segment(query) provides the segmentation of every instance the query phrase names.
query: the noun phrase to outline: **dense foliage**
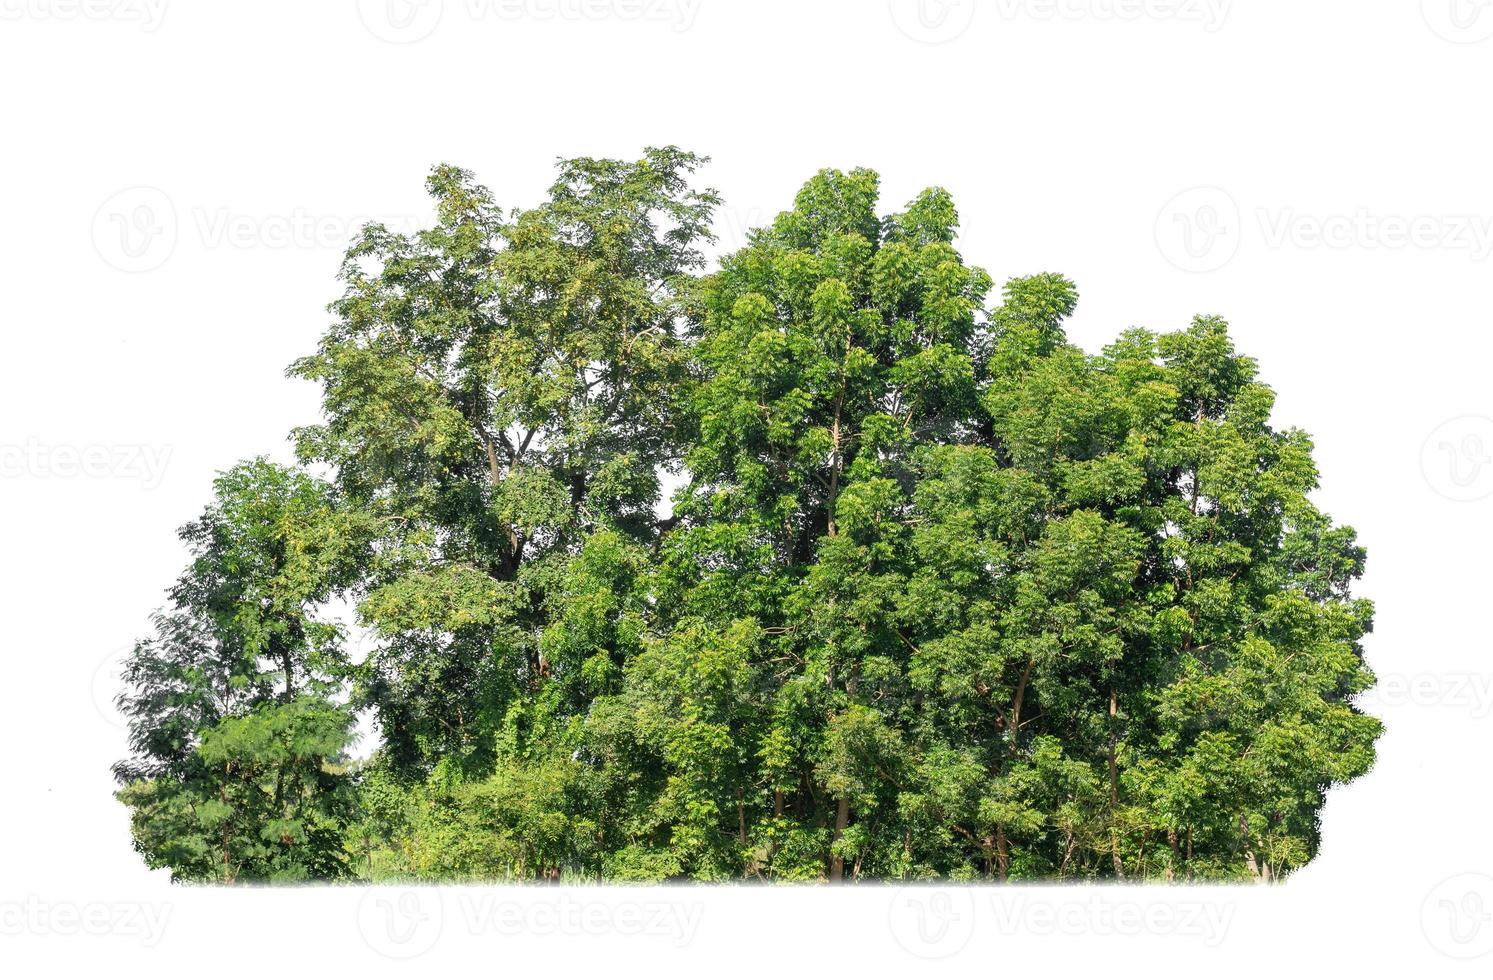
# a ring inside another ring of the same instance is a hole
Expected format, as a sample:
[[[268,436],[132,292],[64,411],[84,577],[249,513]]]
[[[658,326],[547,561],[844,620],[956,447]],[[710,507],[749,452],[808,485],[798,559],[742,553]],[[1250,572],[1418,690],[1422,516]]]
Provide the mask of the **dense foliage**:
[[[700,159],[669,147],[636,161],[566,160],[545,203],[507,212],[463,170],[438,167],[429,180],[438,222],[415,235],[369,226],[347,254],[333,326],[291,373],[321,386],[324,421],[295,433],[299,468],[253,460],[225,473],[205,514],[181,532],[193,558],[127,669],[133,757],[116,767],[141,854],[184,880],[413,879],[1276,879],[1312,858],[1325,791],[1368,770],[1380,725],[1352,705],[1373,680],[1360,654],[1372,607],[1349,594],[1365,553],[1307,499],[1318,479],[1305,433],[1271,428],[1272,394],[1214,316],[1164,335],[1133,328],[1096,356],[1065,343],[1077,291],[1057,274],[1011,280],[991,303],[992,279],[955,249],[955,205],[937,188],[883,217],[876,173],[821,171],[774,222],[703,274],[715,194],[692,186]],[[355,659],[330,608],[349,600],[379,643]],[[352,756],[356,712],[370,711],[382,738],[366,759]]]

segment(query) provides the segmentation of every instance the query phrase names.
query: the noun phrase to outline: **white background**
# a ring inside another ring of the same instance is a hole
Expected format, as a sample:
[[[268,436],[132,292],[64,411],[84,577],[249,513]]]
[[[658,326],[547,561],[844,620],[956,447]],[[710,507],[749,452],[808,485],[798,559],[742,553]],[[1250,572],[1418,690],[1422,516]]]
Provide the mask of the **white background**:
[[[620,969],[733,976],[816,968],[858,977],[947,968],[985,977],[1035,969],[1122,977],[1191,966],[1219,978],[1375,968],[1383,975],[1486,976],[1493,959],[1493,851],[1490,842],[1489,518],[1493,508],[1490,300],[1493,296],[1493,218],[1488,93],[1493,90],[1493,4],[1486,0],[1065,0],[843,0],[466,0],[218,3],[163,0],[0,0],[0,364],[3,661],[0,685],[0,952],[8,972],[297,974],[343,966],[351,975]],[[422,178],[437,161],[471,167],[507,206],[538,201],[557,155],[627,155],[668,142],[714,156],[705,179],[723,192],[722,247],[787,205],[799,184],[821,166],[878,168],[889,211],[932,182],[952,190],[964,219],[963,251],[997,277],[1061,270],[1082,290],[1070,338],[1093,351],[1131,324],[1173,330],[1200,311],[1222,313],[1279,394],[1276,422],[1315,435],[1326,509],[1359,529],[1371,561],[1360,591],[1379,603],[1369,660],[1384,681],[1370,701],[1388,726],[1373,773],[1330,796],[1320,857],[1277,889],[679,889],[225,890],[172,888],[133,855],[107,767],[124,750],[109,673],[184,561],[173,532],[205,503],[214,472],[255,453],[288,459],[287,430],[315,418],[316,391],[282,372],[317,342],[342,246],[362,219],[426,220]]]

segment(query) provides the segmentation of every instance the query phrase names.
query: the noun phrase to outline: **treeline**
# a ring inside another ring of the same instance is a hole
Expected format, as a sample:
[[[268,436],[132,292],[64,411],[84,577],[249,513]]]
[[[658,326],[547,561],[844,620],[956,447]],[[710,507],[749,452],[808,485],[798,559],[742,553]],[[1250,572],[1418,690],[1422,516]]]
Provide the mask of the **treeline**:
[[[1325,790],[1370,768],[1380,725],[1352,705],[1373,680],[1360,654],[1372,607],[1349,593],[1365,552],[1307,499],[1318,479],[1305,433],[1270,427],[1273,394],[1212,315],[1171,334],[1132,329],[1095,356],[1064,340],[1077,291],[1057,274],[1011,279],[1001,291],[955,249],[956,208],[938,188],[883,216],[874,172],[825,170],[809,180],[789,209],[707,273],[702,252],[718,197],[693,182],[701,158],[667,147],[633,161],[569,159],[541,205],[507,211],[465,171],[440,166],[428,180],[438,220],[415,235],[369,225],[347,253],[330,329],[290,373],[321,387],[324,419],[293,434],[298,468],[253,459],[224,472],[204,513],[180,532],[192,558],[127,667],[131,757],[116,766],[139,853],[180,880],[431,879],[853,880],[876,879],[1276,879],[1312,859]],[[379,642],[355,659],[331,608],[349,600]],[[353,758],[356,713],[369,710],[382,737],[369,758]]]

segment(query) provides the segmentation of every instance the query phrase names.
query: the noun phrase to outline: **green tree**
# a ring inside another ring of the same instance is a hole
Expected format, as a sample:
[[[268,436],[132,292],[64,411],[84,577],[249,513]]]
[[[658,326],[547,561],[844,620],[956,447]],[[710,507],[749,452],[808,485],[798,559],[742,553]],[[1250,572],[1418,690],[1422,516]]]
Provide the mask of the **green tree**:
[[[777,856],[787,814],[815,840],[827,876],[839,880],[859,846],[846,841],[854,809],[877,810],[889,783],[880,763],[896,738],[882,686],[906,650],[894,619],[895,567],[918,446],[959,438],[976,408],[981,335],[977,314],[990,281],[983,271],[965,265],[951,243],[958,219],[946,192],[927,190],[898,215],[880,218],[875,173],[823,171],[803,187],[794,205],[702,283],[698,355],[704,377],[691,404],[700,436],[686,458],[692,481],[681,509],[689,526],[670,540],[668,576],[680,591],[678,616],[696,616],[718,629],[745,616],[766,634],[778,690],[766,698],[757,759],[770,771],[742,776],[735,790],[755,822],[771,815],[755,851]]]
[[[1063,327],[1079,303],[1075,285],[1052,272],[1010,279],[1000,291],[954,247],[959,218],[949,194],[935,187],[883,215],[875,172],[822,170],[786,210],[708,272],[700,267],[715,195],[690,183],[702,159],[669,147],[631,161],[570,159],[539,206],[504,212],[464,170],[434,169],[435,226],[408,236],[370,225],[348,252],[332,327],[291,373],[321,386],[324,420],[294,433],[303,464],[328,468],[330,484],[258,461],[226,473],[206,516],[183,532],[195,558],[129,666],[133,757],[118,768],[146,860],[187,879],[297,878],[756,880],[971,879],[1277,880],[1313,858],[1326,791],[1369,770],[1381,725],[1353,705],[1374,680],[1362,657],[1373,608],[1352,592],[1366,553],[1310,501],[1318,476],[1306,434],[1272,426],[1273,395],[1215,315],[1164,334],[1133,328],[1095,355],[1069,344]],[[324,604],[347,595],[380,641],[366,662],[350,663]],[[374,709],[383,740],[370,759],[346,762],[354,707]]]
[[[595,652],[545,635],[548,617],[587,536],[602,531],[650,544],[656,534],[661,472],[676,463],[680,450],[673,409],[687,364],[678,329],[684,278],[699,263],[715,196],[687,185],[701,159],[667,147],[634,162],[589,159],[565,160],[547,201],[535,208],[504,213],[466,171],[439,166],[427,181],[439,217],[436,227],[408,236],[370,225],[350,250],[341,275],[348,286],[317,353],[295,364],[291,373],[321,384],[326,421],[296,433],[302,458],[334,466],[341,493],[378,523],[376,558],[366,573],[361,614],[386,638],[366,671],[361,697],[376,707],[391,758],[410,773],[427,773],[442,760],[481,777],[494,765],[493,737],[514,705],[545,696],[548,681],[559,678],[572,712],[585,704],[584,666]]]
[[[366,561],[364,538],[357,516],[337,506],[329,487],[299,472],[256,459],[233,468],[215,481],[213,505],[180,532],[194,557],[170,595],[171,607],[156,616],[156,634],[137,645],[126,665],[120,707],[128,715],[132,756],[115,766],[123,801],[132,807],[135,844],[152,867],[169,866],[177,878],[196,880],[335,878],[343,871],[343,826],[357,800],[341,768],[352,736],[353,716],[337,696],[348,673],[340,627],[319,613]]]

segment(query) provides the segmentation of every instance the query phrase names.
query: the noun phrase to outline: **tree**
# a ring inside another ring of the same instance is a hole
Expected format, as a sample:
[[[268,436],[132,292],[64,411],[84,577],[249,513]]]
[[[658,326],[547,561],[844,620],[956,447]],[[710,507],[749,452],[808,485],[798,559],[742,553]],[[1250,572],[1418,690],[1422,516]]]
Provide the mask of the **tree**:
[[[466,171],[439,166],[427,181],[439,218],[435,228],[408,236],[370,225],[351,248],[341,276],[348,286],[317,353],[293,365],[292,374],[321,384],[326,421],[296,433],[302,459],[332,465],[347,503],[370,513],[379,525],[376,559],[363,582],[362,614],[386,638],[365,676],[361,697],[376,707],[392,757],[409,773],[425,773],[441,760],[481,776],[493,766],[492,734],[515,705],[537,698],[554,679],[575,711],[585,703],[581,662],[551,660],[570,648],[545,641],[547,594],[564,590],[568,567],[589,534],[605,531],[650,544],[656,534],[660,471],[678,462],[678,438],[673,409],[687,364],[677,326],[682,313],[681,283],[700,257],[715,196],[686,184],[701,159],[667,147],[632,163],[590,159],[565,161],[544,205],[507,214]]]
[[[347,671],[338,625],[318,617],[318,611],[354,575],[367,556],[357,515],[336,506],[329,488],[306,475],[259,459],[239,465],[215,480],[213,505],[180,532],[193,559],[170,594],[171,607],[156,616],[156,635],[138,644],[125,666],[121,709],[128,715],[132,757],[116,765],[122,800],[132,807],[135,844],[152,867],[169,866],[177,878],[200,880],[327,878],[343,873],[342,827],[356,800],[340,767],[352,739],[353,714],[335,698]]]
[[[737,787],[742,807],[780,822],[790,810],[800,825],[830,828],[819,843],[829,878],[843,878],[853,802],[874,808],[875,763],[860,750],[890,737],[885,716],[863,684],[877,681],[904,645],[890,616],[888,559],[894,554],[917,446],[963,434],[976,403],[977,311],[990,282],[983,271],[965,266],[951,244],[957,219],[947,193],[930,189],[890,219],[877,216],[878,182],[875,173],[823,171],[805,186],[794,205],[703,283],[699,357],[705,377],[692,403],[700,434],[687,459],[692,481],[683,511],[691,526],[672,541],[670,552],[685,564],[681,615],[698,614],[718,629],[743,617],[768,632],[780,691],[766,699],[765,715],[778,719],[771,735],[773,775],[764,780],[745,778]]]
[[[1373,680],[1362,655],[1373,607],[1351,593],[1366,553],[1310,501],[1318,479],[1306,434],[1270,425],[1274,396],[1215,315],[1166,334],[1133,328],[1095,355],[1066,341],[1078,289],[1052,272],[994,282],[954,247],[960,218],[948,193],[933,187],[886,216],[875,172],[823,170],[744,247],[701,272],[715,194],[690,184],[702,158],[668,147],[631,161],[571,159],[539,206],[504,212],[466,171],[438,166],[429,179],[437,223],[411,236],[370,225],[349,251],[332,327],[291,373],[321,386],[324,421],[294,433],[303,466],[327,468],[331,482],[257,461],[225,474],[205,518],[183,531],[195,558],[130,665],[133,758],[118,768],[146,860],[186,878],[339,877],[704,880],[1031,879],[1279,880],[1315,855],[1326,790],[1369,770],[1381,725],[1353,705]],[[322,605],[347,595],[380,642],[366,662],[351,664]],[[375,711],[383,742],[368,760],[346,763],[353,709]]]

